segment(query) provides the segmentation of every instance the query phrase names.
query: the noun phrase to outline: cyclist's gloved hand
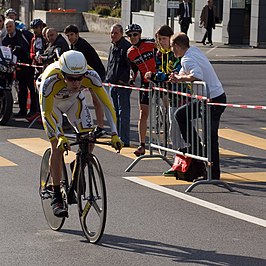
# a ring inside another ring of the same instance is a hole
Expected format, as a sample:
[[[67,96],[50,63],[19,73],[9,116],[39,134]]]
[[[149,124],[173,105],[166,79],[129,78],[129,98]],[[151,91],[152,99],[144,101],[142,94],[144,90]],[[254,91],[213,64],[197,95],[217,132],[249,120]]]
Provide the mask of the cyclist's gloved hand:
[[[58,139],[57,149],[59,149],[61,151],[70,150],[70,147],[69,142],[65,136],[59,136]]]
[[[113,134],[115,135],[112,135],[111,140],[112,147],[119,151],[121,150],[124,144],[120,139],[117,134]]]

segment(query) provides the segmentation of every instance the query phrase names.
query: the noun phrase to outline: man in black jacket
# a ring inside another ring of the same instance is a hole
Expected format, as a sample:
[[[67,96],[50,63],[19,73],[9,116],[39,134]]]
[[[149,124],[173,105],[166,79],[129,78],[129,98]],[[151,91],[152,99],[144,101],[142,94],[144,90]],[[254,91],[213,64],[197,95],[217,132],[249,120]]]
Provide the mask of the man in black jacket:
[[[103,82],[105,79],[105,69],[103,64],[96,51],[95,50],[86,40],[79,36],[79,31],[77,26],[73,24],[70,24],[72,25],[68,25],[64,30],[64,34],[65,33],[71,45],[71,49],[82,52],[85,57],[87,61],[87,64],[93,68],[99,75]]]
[[[3,39],[2,44],[4,46],[8,46],[15,52],[13,52],[17,57],[18,63],[31,64],[30,53],[30,47],[31,39],[33,38],[33,34],[29,31],[25,30],[20,30],[16,29],[15,23],[13,19],[5,19],[5,26],[7,30],[7,36]],[[20,65],[19,66],[16,71],[16,77],[19,82],[18,101],[20,110],[14,117],[25,117],[27,114],[27,105],[28,87],[30,91],[31,101],[31,108],[30,112],[32,113],[36,112],[37,104],[36,91],[34,85],[34,68],[26,66]]]
[[[65,33],[71,45],[70,48],[77,51],[82,52],[85,57],[87,61],[87,64],[91,67],[97,72],[103,82],[105,78],[105,69],[96,51],[95,50],[86,40],[79,36],[79,31],[77,26],[73,24],[70,24],[72,25],[68,25],[64,30],[64,34]],[[93,91],[90,90],[96,115],[97,123],[97,127],[95,133],[96,136],[99,137],[105,134],[104,127],[104,112],[100,102],[97,98]]]
[[[107,67],[106,82],[114,84],[123,85],[128,85],[130,77],[130,63],[127,57],[127,50],[131,47],[131,43],[123,37],[123,27],[119,24],[114,24],[111,28],[110,34],[112,43],[109,52]],[[116,112],[117,118],[117,126],[118,134],[123,142],[125,147],[130,146],[130,100],[131,90],[126,88],[119,88],[115,86],[111,88],[111,94]]]
[[[186,34],[187,34],[189,27],[189,26],[192,22],[191,16],[192,14],[192,4],[187,0],[183,0],[182,4],[181,2],[179,8],[180,10],[179,21],[181,29],[181,33],[182,32]]]
[[[67,42],[63,36],[56,31],[57,30],[53,28],[49,28],[46,33],[49,42],[48,46],[43,55],[40,56],[40,60],[44,66],[47,66],[57,60],[64,52],[69,50],[69,46]]]

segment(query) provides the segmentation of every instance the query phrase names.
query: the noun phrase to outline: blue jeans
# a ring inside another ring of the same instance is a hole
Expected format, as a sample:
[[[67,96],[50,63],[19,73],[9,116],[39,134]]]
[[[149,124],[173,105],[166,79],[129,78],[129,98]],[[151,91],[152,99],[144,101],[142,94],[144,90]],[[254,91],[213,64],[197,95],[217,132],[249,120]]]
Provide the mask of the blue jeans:
[[[129,145],[130,143],[130,100],[131,90],[124,88],[111,87],[111,95],[115,109],[117,118],[117,126],[118,134],[121,139],[124,143],[125,145]]]

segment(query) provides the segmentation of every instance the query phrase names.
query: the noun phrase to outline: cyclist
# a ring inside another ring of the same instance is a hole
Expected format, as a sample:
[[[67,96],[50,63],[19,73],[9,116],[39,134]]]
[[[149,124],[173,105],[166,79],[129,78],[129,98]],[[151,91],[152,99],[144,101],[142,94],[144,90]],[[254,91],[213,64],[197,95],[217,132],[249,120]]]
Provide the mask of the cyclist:
[[[51,203],[52,208],[55,216],[60,217],[67,217],[68,213],[63,204],[62,196],[60,190],[60,183],[62,172],[62,156],[65,149],[65,145],[70,149],[69,143],[63,132],[62,125],[62,113],[66,114],[71,124],[77,132],[81,132],[92,131],[93,125],[88,105],[82,90],[86,88],[92,89],[99,99],[103,104],[105,108],[105,113],[111,128],[112,133],[111,142],[113,147],[117,150],[121,149],[123,145],[117,134],[116,123],[116,115],[112,104],[106,92],[102,86],[102,83],[98,73],[88,66],[85,57],[81,52],[72,50],[64,52],[60,57],[59,60],[49,65],[39,78],[38,85],[40,92],[40,104],[43,123],[46,133],[50,140],[51,146],[50,172],[53,183],[53,197]]]
[[[138,72],[140,73],[141,79],[141,84],[143,88],[149,88],[149,81],[145,77],[145,73],[150,71],[152,72],[156,72],[155,51],[156,45],[154,39],[147,39],[141,38],[142,29],[140,25],[136,24],[130,24],[125,28],[125,32],[128,37],[130,42],[132,46],[128,50],[128,58],[131,64],[131,67],[134,73],[133,81],[135,81]],[[137,157],[145,154],[145,140],[147,128],[147,121],[149,113],[149,93],[145,91],[140,91],[139,98],[139,106],[140,112],[138,125],[139,137],[140,145],[134,153]]]

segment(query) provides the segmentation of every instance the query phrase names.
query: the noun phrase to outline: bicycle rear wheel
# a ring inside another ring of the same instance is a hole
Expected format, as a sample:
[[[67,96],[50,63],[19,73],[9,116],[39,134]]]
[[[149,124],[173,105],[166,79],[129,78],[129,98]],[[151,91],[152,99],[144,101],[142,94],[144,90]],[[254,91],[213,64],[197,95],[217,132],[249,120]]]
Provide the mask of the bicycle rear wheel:
[[[48,224],[51,229],[56,231],[60,230],[64,223],[65,219],[65,217],[60,218],[55,216],[54,217],[53,211],[51,205],[52,193],[52,182],[50,173],[50,169],[49,162],[51,154],[51,150],[49,147],[45,152],[42,158],[40,174],[40,187],[39,191],[41,199],[42,206],[45,217]],[[62,176],[61,189],[64,202],[67,206],[66,200],[67,178],[66,168],[64,162],[63,164],[63,169]]]
[[[82,229],[85,235],[89,242],[93,243],[97,243],[99,241],[103,234],[106,222],[107,206],[107,201],[106,188],[103,173],[99,162],[93,154],[89,154],[87,158],[86,163],[78,178],[77,185],[77,192],[78,202],[79,216]]]

